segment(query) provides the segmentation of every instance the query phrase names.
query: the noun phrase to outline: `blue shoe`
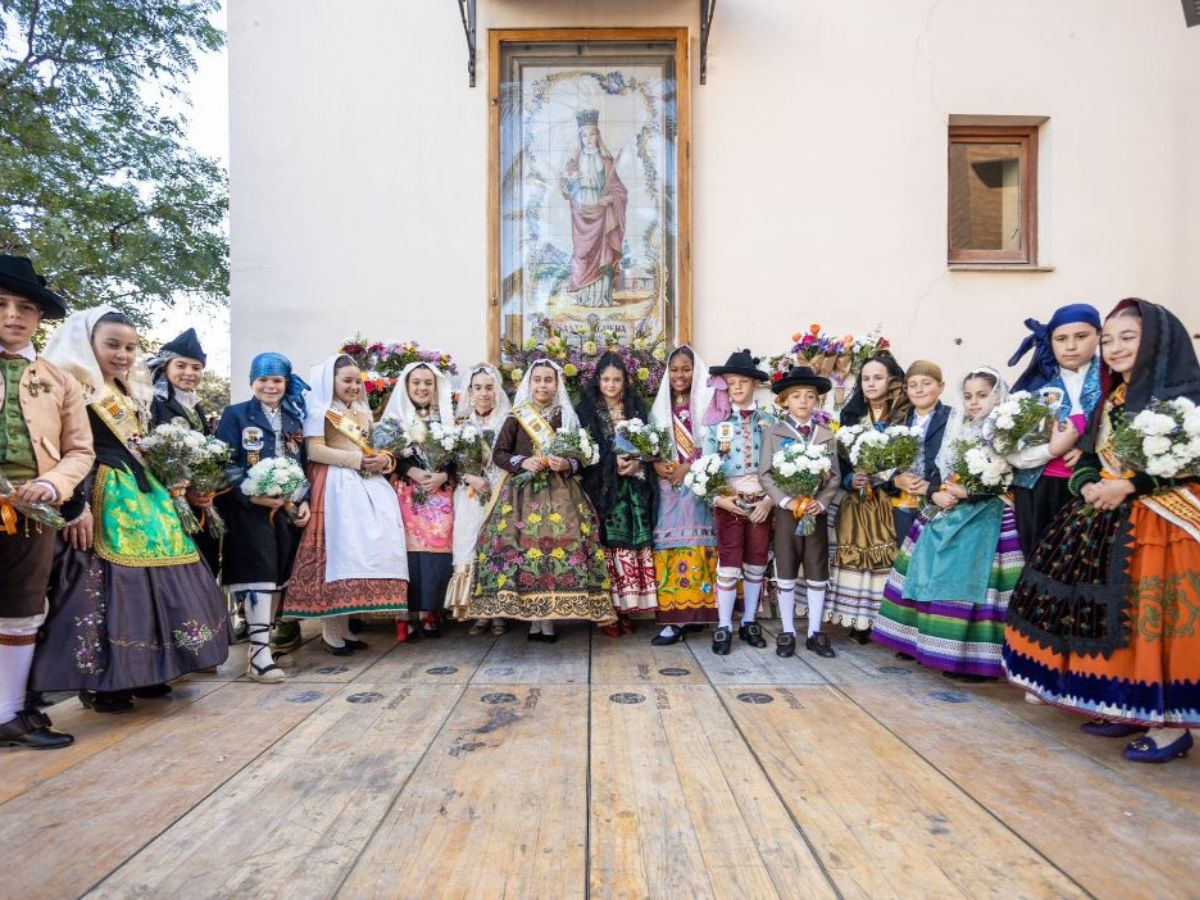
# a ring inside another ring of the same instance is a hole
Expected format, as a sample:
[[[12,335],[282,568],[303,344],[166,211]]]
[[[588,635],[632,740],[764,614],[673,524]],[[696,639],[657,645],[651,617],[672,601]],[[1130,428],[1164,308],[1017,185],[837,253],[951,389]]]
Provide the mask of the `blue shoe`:
[[[1185,757],[1194,744],[1190,731],[1185,731],[1184,735],[1165,747],[1158,747],[1152,739],[1144,736],[1131,741],[1124,751],[1124,757],[1130,761],[1150,763],[1166,763],[1178,757]]]
[[[1102,720],[1091,720],[1081,725],[1081,730],[1089,735],[1114,738],[1127,737],[1147,731],[1146,727]]]

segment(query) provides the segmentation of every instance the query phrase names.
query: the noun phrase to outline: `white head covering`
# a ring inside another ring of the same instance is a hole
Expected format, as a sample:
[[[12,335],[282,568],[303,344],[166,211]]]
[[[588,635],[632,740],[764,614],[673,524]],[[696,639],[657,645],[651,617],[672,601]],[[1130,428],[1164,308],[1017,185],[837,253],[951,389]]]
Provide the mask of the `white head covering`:
[[[56,365],[73,375],[82,385],[85,402],[90,402],[94,395],[103,389],[105,381],[92,344],[92,335],[100,319],[108,313],[120,313],[114,306],[104,304],[70,314],[52,335],[42,355]],[[131,367],[125,386],[132,397],[147,409],[153,397],[153,390],[148,369],[139,355]]]
[[[691,345],[682,344],[667,356],[667,370],[672,358],[686,347],[693,354],[693,375],[690,392],[690,409],[692,417],[692,433],[697,445],[701,443],[699,434],[700,420],[711,401],[714,390],[709,384],[708,367]],[[672,449],[676,451],[673,422],[673,402],[668,370],[664,372],[663,377],[650,413],[650,419],[656,425],[667,430],[670,437]]]
[[[439,422],[451,428],[454,424],[454,410],[451,384],[447,376],[437,368],[425,362],[413,362],[406,366],[401,372],[384,412],[384,416],[398,418],[411,432],[417,419],[416,409],[409,396],[407,381],[409,376],[416,368],[424,367],[434,374],[435,380],[437,415]]]
[[[469,419],[474,411],[471,401],[470,392],[471,383],[476,374],[485,373],[493,379],[496,397],[494,406],[485,426],[498,429],[511,409],[511,404],[503,388],[504,383],[501,373],[492,365],[482,362],[471,366],[467,371],[460,393],[460,397],[456,413],[459,420]]]
[[[985,375],[995,379],[995,385],[982,415],[976,420],[968,420],[963,409],[957,406],[951,409],[937,461],[937,466],[943,477],[947,478],[952,474],[956,456],[955,445],[964,440],[976,440],[983,436],[984,421],[989,413],[1008,397],[1009,389],[1001,373],[996,367],[985,365],[972,368],[957,380],[958,397],[961,402],[966,381],[977,375]]]
[[[577,430],[579,426],[579,421],[566,386],[565,377],[560,366],[552,360],[545,358],[538,358],[530,363],[522,379],[513,401],[514,407],[533,402],[531,383],[531,376],[534,369],[539,366],[551,366],[557,374],[557,395],[554,402],[561,411],[561,428],[568,430]]]
[[[310,369],[310,382],[312,386],[307,398],[306,413],[304,424],[304,436],[309,437],[320,437],[324,435],[325,414],[335,403],[334,384],[336,363],[342,358],[351,359],[345,354],[336,354]],[[369,405],[362,400],[358,400],[349,407],[354,411],[370,416]]]

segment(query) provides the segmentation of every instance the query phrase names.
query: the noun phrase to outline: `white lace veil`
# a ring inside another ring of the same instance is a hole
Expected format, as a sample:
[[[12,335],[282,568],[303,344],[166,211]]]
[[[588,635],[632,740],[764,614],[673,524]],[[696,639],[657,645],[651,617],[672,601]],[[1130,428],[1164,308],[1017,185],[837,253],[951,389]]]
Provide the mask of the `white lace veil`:
[[[407,385],[408,377],[412,371],[423,366],[435,375],[437,418],[442,424],[452,427],[454,423],[454,412],[451,384],[448,377],[435,367],[423,362],[414,362],[405,367],[399,377],[384,411],[384,417],[394,417],[399,419],[411,433],[422,430],[414,427],[416,423],[416,409],[409,396]]]
[[[89,402],[104,386],[104,379],[92,345],[92,335],[100,319],[106,314],[120,312],[115,307],[105,304],[76,312],[67,317],[50,338],[42,355],[51,362],[76,378],[82,386],[85,402]],[[148,369],[139,354],[132,366],[125,385],[133,399],[148,410],[153,397],[153,388]]]
[[[685,344],[679,346],[668,356],[666,366],[668,370],[672,358],[685,348],[691,351],[693,360],[693,375],[690,392],[690,408],[692,419],[691,427],[693,439],[698,446],[702,443],[700,436],[700,421],[711,401],[714,390],[709,384],[708,367],[693,347]],[[666,429],[670,437],[672,449],[677,452],[674,435],[672,394],[668,371],[664,370],[664,374],[650,413],[650,420],[658,426]]]
[[[532,373],[537,366],[550,366],[555,370],[557,377],[557,395],[554,403],[561,409],[561,428],[568,430],[577,430],[579,426],[579,421],[565,384],[565,377],[560,366],[553,361],[545,358],[540,358],[531,362],[523,377],[513,400],[513,408],[532,402],[531,379]]]
[[[304,436],[309,437],[322,437],[324,433],[325,414],[331,407],[334,402],[334,384],[336,363],[339,359],[348,358],[345,354],[336,354],[310,369],[310,383],[312,387],[308,395],[304,425]],[[364,400],[358,400],[352,406],[353,411],[371,416],[369,406]]]
[[[482,373],[489,375],[495,383],[495,404],[487,422],[486,427],[498,430],[511,408],[511,403],[503,388],[504,384],[502,376],[496,367],[482,362],[471,366],[467,371],[460,393],[460,397],[455,416],[460,420],[467,420],[474,412],[470,397],[470,385],[476,375]]]
[[[984,411],[979,419],[972,421],[967,420],[961,405],[952,407],[937,460],[937,466],[944,480],[952,474],[955,462],[955,445],[964,440],[975,440],[982,436],[984,420],[991,411],[1008,397],[1009,389],[1000,371],[996,367],[984,365],[972,368],[956,381],[959,404],[961,404],[965,383],[973,377],[980,375],[988,376],[996,381]]]

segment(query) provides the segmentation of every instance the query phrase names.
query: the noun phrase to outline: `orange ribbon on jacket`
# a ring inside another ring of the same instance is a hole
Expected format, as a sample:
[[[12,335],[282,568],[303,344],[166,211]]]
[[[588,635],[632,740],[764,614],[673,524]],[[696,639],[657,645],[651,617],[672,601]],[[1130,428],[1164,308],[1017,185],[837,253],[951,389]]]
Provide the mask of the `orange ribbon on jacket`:
[[[6,534],[11,536],[17,534],[17,513],[10,498],[6,496],[0,498],[0,529]]]

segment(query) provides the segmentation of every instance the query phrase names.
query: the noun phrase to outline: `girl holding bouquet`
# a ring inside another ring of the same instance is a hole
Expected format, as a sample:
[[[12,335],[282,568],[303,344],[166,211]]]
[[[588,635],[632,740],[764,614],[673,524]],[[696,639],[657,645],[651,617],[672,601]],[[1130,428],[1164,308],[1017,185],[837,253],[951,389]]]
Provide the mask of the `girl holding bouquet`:
[[[491,446],[510,409],[510,403],[502,388],[502,378],[496,367],[481,363],[471,367],[457,412],[461,426],[470,426],[478,431],[480,439],[486,443],[484,454],[485,469],[482,474],[461,472],[454,500],[455,516],[453,530],[453,571],[446,597],[446,605],[455,619],[466,618],[473,588],[476,547],[480,530],[494,490],[498,487],[502,473],[491,461]],[[480,635],[490,627],[494,635],[502,635],[506,629],[503,617],[475,619],[469,634]]]
[[[403,642],[413,636],[440,637],[439,613],[444,607],[452,570],[454,511],[454,485],[446,466],[435,466],[439,448],[435,447],[431,427],[436,424],[452,431],[455,427],[451,383],[444,373],[425,362],[413,362],[403,369],[383,416],[399,419],[414,441],[414,453],[397,461],[397,488],[407,544],[409,583],[408,602],[410,610],[420,614],[419,628],[411,631],[406,620],[397,619],[397,639]]]
[[[1007,388],[996,368],[982,367],[970,371],[959,384],[964,416],[949,424],[937,462],[942,480],[930,497],[937,510],[931,519],[922,515],[906,537],[887,583],[872,634],[872,639],[947,675],[972,682],[1003,676],[1001,650],[1008,602],[1024,565],[1017,534],[1015,514],[1003,495],[1011,480],[1011,466],[985,444],[985,424],[990,411],[1007,397]]]
[[[207,436],[212,432],[205,410],[196,393],[206,365],[207,358],[194,329],[190,328],[160,347],[159,351],[147,364],[153,381],[152,426],[171,423],[181,419],[190,429]],[[220,540],[202,530],[191,537],[214,575],[220,571]],[[212,505],[212,497],[189,490],[187,498],[197,518]]]
[[[344,656],[367,645],[350,637],[349,616],[356,613],[406,613],[408,569],[403,525],[395,495],[386,478],[397,463],[392,457],[369,449],[373,419],[366,401],[361,371],[349,356],[335,355],[312,369],[312,388],[304,426],[306,451],[309,465],[311,523],[301,535],[291,583],[284,599],[282,615],[297,618],[321,618],[324,648],[333,655]]]
[[[1034,443],[1013,454],[1009,460],[1018,469],[1014,482],[1014,503],[1023,552],[1030,557],[1045,530],[1057,515],[1072,499],[1068,484],[1082,450],[1076,446],[1098,406],[1101,394],[1099,348],[1101,324],[1099,312],[1092,305],[1080,303],[1059,307],[1046,325],[1029,318],[1024,322],[1031,332],[1008,363],[1015,366],[1030,350],[1034,353],[1027,367],[1014,384],[1014,390],[1043,395],[1055,401],[1054,424],[1047,440]]]
[[[301,531],[311,515],[303,490],[291,497],[252,495],[241,488],[249,473],[265,460],[289,460],[301,469],[305,462],[303,423],[306,411],[304,393],[309,386],[293,372],[291,362],[280,353],[261,353],[252,360],[249,373],[253,399],[227,407],[218,425],[217,436],[230,446],[232,470],[236,473],[232,489],[216,501],[228,528],[224,543],[221,581],[243,604],[250,644],[247,677],[262,683],[282,682],[285,673],[275,664],[270,645],[295,644],[299,639],[299,627],[293,627],[286,641],[270,641],[271,623],[282,592],[289,582]]]
[[[717,558],[715,528],[710,504],[682,486],[684,479],[701,453],[700,418],[711,402],[712,388],[707,385],[708,368],[689,345],[682,345],[671,353],[650,415],[653,424],[665,430],[669,437],[670,459],[656,461],[653,466],[658,477],[658,509],[654,535],[654,558],[657,577],[657,623],[663,627],[650,643],[661,646],[677,643],[686,627],[717,623],[715,586]]]
[[[1117,456],[1120,439],[1140,413],[1169,400],[1200,402],[1200,368],[1190,334],[1166,308],[1137,298],[1119,302],[1104,323],[1101,342],[1101,402],[1080,443],[1083,454],[1069,483],[1075,499],[1053,520],[1033,554],[1010,603],[1003,655],[1008,678],[1044,701],[1091,717],[1082,730],[1095,736],[1124,737],[1140,734],[1123,751],[1129,761],[1162,763],[1186,754],[1194,743],[1189,729],[1200,727],[1200,630],[1195,627],[1200,601],[1200,487],[1194,475],[1171,479],[1149,475],[1147,461]],[[1192,409],[1182,426],[1156,442],[1188,456],[1200,436],[1200,416]]]
[[[231,632],[225,603],[211,574],[181,524],[168,491],[150,474],[129,446],[144,433],[149,421],[151,386],[144,367],[137,360],[138,335],[130,320],[109,306],[100,306],[71,315],[51,338],[44,356],[82,384],[96,455],[95,464],[63,511],[70,524],[61,532],[49,592],[49,612],[35,656],[29,689],[39,692],[77,690],[84,705],[98,712],[118,713],[132,711],[131,697],[161,697],[171,692],[165,682],[225,661]]]
[[[836,524],[837,546],[831,570],[830,601],[825,613],[826,621],[849,626],[851,638],[862,644],[869,642],[871,624],[882,598],[882,593],[897,552],[897,535],[888,485],[872,485],[870,476],[856,471],[849,457],[849,447],[839,440],[840,468],[845,496],[840,505]],[[910,404],[905,394],[905,373],[890,353],[880,352],[866,360],[860,369],[854,394],[843,409],[839,420],[842,430],[859,425],[882,432],[890,425],[906,422]]]
[[[586,464],[581,459],[554,452],[569,445],[569,437],[582,435],[559,365],[545,358],[535,360],[524,374],[511,411],[501,427],[493,454],[493,463],[510,476],[497,493],[481,531],[477,549],[475,589],[467,614],[477,618],[505,617],[531,622],[529,640],[553,643],[555,620],[582,619],[609,625],[615,618],[604,552],[599,542],[599,522],[576,477]]]
[[[937,462],[942,446],[950,410],[940,399],[945,387],[941,367],[934,362],[919,360],[910,365],[905,374],[905,392],[910,408],[902,424],[921,432],[917,457],[909,471],[896,474],[889,481],[889,492],[893,494],[893,513],[898,541],[903,541],[915,521],[919,509],[933,492],[940,488],[941,480]]]
[[[653,551],[653,539],[658,487],[652,482],[650,462],[628,454],[618,447],[617,427],[629,419],[648,420],[645,404],[635,389],[629,372],[620,356],[610,351],[601,356],[578,409],[580,425],[588,431],[600,452],[599,464],[583,470],[583,486],[600,519],[601,534],[618,622],[603,629],[608,636],[617,637],[633,632],[631,613],[657,609],[657,598]]]

